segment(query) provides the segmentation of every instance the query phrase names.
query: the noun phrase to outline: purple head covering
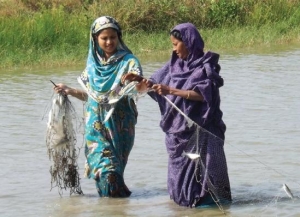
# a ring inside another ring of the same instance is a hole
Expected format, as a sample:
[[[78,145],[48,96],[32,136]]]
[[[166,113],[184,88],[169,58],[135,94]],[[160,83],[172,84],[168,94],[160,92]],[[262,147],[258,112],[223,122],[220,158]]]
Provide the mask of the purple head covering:
[[[204,42],[200,34],[194,25],[190,23],[182,23],[184,24],[180,24],[173,28],[173,30],[178,30],[182,36],[182,40],[189,52],[189,57],[188,55],[187,61],[190,63],[199,58],[203,56]],[[177,54],[173,52],[172,56],[172,60],[178,60]]]

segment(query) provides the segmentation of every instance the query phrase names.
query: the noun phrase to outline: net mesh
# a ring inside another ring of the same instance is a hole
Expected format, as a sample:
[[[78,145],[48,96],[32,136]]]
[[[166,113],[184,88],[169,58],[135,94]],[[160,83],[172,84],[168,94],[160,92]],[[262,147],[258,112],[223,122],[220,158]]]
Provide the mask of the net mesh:
[[[211,197],[214,202],[219,208],[223,212],[225,212],[223,206],[227,204],[231,201],[231,197],[230,186],[228,175],[226,159],[224,149],[224,140],[213,134],[201,127],[193,121],[187,116],[174,104],[165,96],[164,97],[178,112],[184,116],[187,122],[187,126],[189,127],[189,138],[187,142],[183,151],[183,155],[191,160],[195,164],[194,168],[194,177],[198,183],[202,186],[201,197],[208,193]],[[201,201],[196,201],[194,205],[197,206]]]
[[[80,177],[78,172],[79,168],[77,163],[79,152],[76,148],[76,132],[74,129],[74,123],[76,122],[77,118],[76,112],[72,104],[67,95],[59,94],[54,94],[52,101],[52,106],[49,112],[48,119],[46,138],[47,151],[52,165],[50,166],[51,182],[51,190],[57,186],[60,195],[62,195],[64,190],[70,190],[70,195],[75,194],[83,194],[80,183]],[[116,104],[123,96],[130,96],[137,100],[139,94],[135,88],[136,82],[130,82],[123,86],[117,95],[115,92],[110,93],[106,98],[103,103],[107,108],[108,111],[105,118],[104,122],[108,120],[113,112]]]
[[[121,88],[118,92],[114,91],[111,91],[108,95],[104,101],[100,102],[102,108],[106,110],[105,120],[104,118],[103,123],[104,123],[110,118],[114,111],[115,107],[119,100],[123,98],[125,96],[129,96],[133,98],[136,101],[139,96],[140,96],[138,92],[135,87],[135,85],[138,83],[133,81],[133,82],[128,83]]]
[[[190,158],[195,164],[195,170],[194,175],[196,180],[202,187],[202,195],[204,192],[208,192],[215,203],[224,213],[223,205],[227,204],[231,201],[231,197],[230,186],[228,177],[226,160],[224,151],[223,147],[224,141],[216,136],[207,131],[195,123],[190,129],[191,129],[192,134],[188,142],[185,155]],[[197,155],[197,158],[193,157],[189,156],[189,154]]]
[[[235,201],[232,200],[226,159],[224,149],[224,140],[198,125],[187,116],[166,97],[164,96],[167,101],[182,115],[185,117],[190,132],[188,141],[182,155],[190,159],[195,164],[194,177],[201,186],[203,186],[201,194],[209,193],[213,201],[224,214],[227,215],[227,211],[228,205],[243,204],[263,204],[263,207],[261,213],[267,212],[268,208],[272,208],[272,204],[277,205],[278,199],[285,200],[283,199],[295,201],[299,197],[295,197],[295,191],[292,191],[285,182],[280,189],[276,186],[275,189],[270,190],[270,195],[274,195],[274,192],[278,191],[278,195],[274,197],[267,195],[265,188],[266,189],[274,188],[268,183],[268,187],[260,186],[260,191],[256,194],[247,194],[247,201],[243,202],[236,193]],[[255,160],[270,171],[274,171],[278,175],[285,178],[288,178],[280,172],[262,162],[262,161],[255,159]],[[234,146],[235,151],[237,150],[247,157],[254,159],[242,150]],[[228,147],[233,147],[233,145],[227,143]],[[242,193],[243,197],[245,196],[244,190]],[[239,172],[245,176],[244,172]],[[249,189],[249,185],[248,183],[247,189]]]
[[[66,95],[59,94],[55,94],[50,112],[49,113],[46,140],[47,151],[52,165],[50,166],[51,182],[51,190],[56,186],[61,196],[64,190],[70,190],[70,195],[75,194],[83,194],[80,183],[80,177],[78,172],[79,168],[77,164],[78,154],[79,150],[76,149],[76,131],[75,133],[73,122],[76,117],[76,113],[70,101]]]

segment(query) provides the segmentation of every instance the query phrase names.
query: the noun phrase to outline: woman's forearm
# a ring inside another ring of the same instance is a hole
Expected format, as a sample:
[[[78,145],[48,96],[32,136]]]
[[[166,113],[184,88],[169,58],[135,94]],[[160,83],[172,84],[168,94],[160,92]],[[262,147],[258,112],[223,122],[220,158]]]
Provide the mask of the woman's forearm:
[[[69,94],[74,97],[78,99],[83,101],[87,101],[88,97],[87,93],[81,90],[71,88],[73,89],[69,90]]]
[[[191,90],[183,90],[172,88],[170,88],[169,93],[170,95],[174,95],[179,96],[188,100],[201,101],[205,100],[204,99],[202,95],[195,91]]]

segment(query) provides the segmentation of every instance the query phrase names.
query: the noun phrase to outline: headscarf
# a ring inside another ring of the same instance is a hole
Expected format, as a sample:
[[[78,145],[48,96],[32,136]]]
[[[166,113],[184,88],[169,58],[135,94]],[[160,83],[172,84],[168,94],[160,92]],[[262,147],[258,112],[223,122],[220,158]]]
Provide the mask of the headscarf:
[[[191,23],[184,23],[178,25],[174,27],[172,31],[175,30],[179,31],[182,37],[182,40],[189,52],[189,54],[186,60],[180,59],[174,51],[172,54],[170,65],[170,72],[173,79],[179,79],[179,81],[190,76],[197,67],[201,66],[206,63],[211,62],[217,64],[219,59],[219,55],[211,52],[209,52],[204,55],[204,42],[199,32],[195,26]],[[216,82],[220,82],[220,86],[224,85],[223,84],[223,79],[216,73],[209,72],[209,76],[219,80]]]
[[[190,69],[191,66],[193,69],[192,64],[193,62],[198,60],[203,56],[204,42],[200,34],[197,29],[193,24],[189,23],[184,23],[178,25],[174,27],[172,31],[176,30],[180,32],[182,40],[189,52],[189,54],[187,58],[187,65]],[[177,54],[174,52],[172,53],[171,64],[172,68],[176,68],[178,64],[180,65],[183,63],[180,63],[182,59],[178,58]]]
[[[192,23],[183,23],[174,27],[171,31],[176,30],[180,32],[184,44],[190,53],[185,60],[179,58],[175,51],[172,52],[171,58],[164,66],[151,76],[150,80],[154,83],[164,84],[178,89],[187,90],[193,90],[201,94],[204,98],[204,102],[199,102],[190,100],[186,100],[182,97],[171,95],[166,95],[171,101],[194,121],[201,126],[204,126],[214,122],[223,126],[222,117],[222,113],[219,108],[220,102],[219,92],[218,88],[223,85],[223,78],[219,75],[220,67],[218,63],[219,55],[212,52],[208,52],[204,53],[204,42],[197,28]],[[185,128],[183,116],[177,113],[172,112],[172,108],[163,98],[152,94],[152,95],[159,103],[162,114],[161,126],[164,132],[175,132],[183,130]]]
[[[113,18],[108,16],[103,16],[96,19],[91,26],[90,33],[89,49],[86,68],[78,79],[78,81],[92,98],[100,102],[104,98],[111,92],[115,90],[119,84],[122,76],[128,69],[128,65],[126,65],[126,61],[120,61],[135,58],[138,63],[138,61],[122,40],[122,33],[121,28],[117,21]],[[104,54],[97,41],[97,36],[99,32],[108,28],[112,28],[116,30],[118,35],[118,39],[117,52],[113,55],[106,61],[104,58]]]

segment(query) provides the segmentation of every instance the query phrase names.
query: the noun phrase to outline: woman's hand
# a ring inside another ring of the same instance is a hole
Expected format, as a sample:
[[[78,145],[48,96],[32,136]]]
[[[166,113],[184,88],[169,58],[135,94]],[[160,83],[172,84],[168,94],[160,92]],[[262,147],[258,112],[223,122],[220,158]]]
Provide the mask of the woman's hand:
[[[128,73],[124,75],[121,80],[121,83],[124,84],[127,79],[129,82],[136,81],[141,82],[143,79],[143,77],[139,75],[132,73]]]
[[[171,88],[169,86],[161,84],[154,84],[151,88],[160,95],[166,95],[173,94]]]
[[[87,101],[88,97],[87,93],[84,92],[84,91],[72,88],[67,86],[68,85],[63,84],[59,83],[61,84],[57,84],[54,88],[54,91],[57,93],[62,93],[64,95],[70,95],[79,99],[79,100],[86,101]]]
[[[61,93],[65,95],[73,95],[74,89],[67,86],[67,85],[60,83],[58,84],[53,88],[56,93]]]
[[[136,84],[136,88],[138,92],[143,93],[143,92],[147,92],[148,90],[152,85],[152,83],[146,79],[143,79],[143,80]]]
[[[129,82],[135,81],[140,82],[136,84],[136,87],[137,91],[142,92],[147,92],[149,87],[150,88],[151,88],[153,84],[152,82],[146,79],[139,75],[131,73],[128,73],[123,76],[121,80],[121,83],[124,84],[126,80],[131,81]]]

